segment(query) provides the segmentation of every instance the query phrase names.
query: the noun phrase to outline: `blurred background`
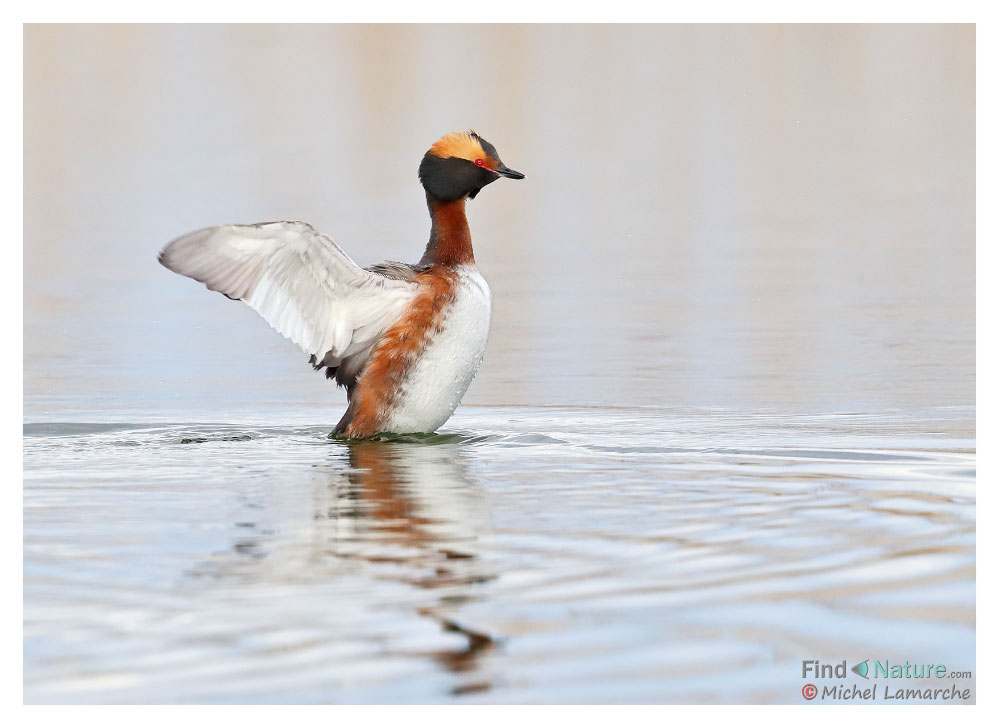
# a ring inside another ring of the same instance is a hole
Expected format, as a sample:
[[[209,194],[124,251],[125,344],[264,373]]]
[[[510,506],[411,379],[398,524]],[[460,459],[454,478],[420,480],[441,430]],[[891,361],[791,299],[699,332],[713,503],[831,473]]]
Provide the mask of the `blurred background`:
[[[166,241],[195,228],[222,223],[302,218],[330,235],[359,263],[419,259],[430,230],[416,165],[431,143],[449,130],[475,127],[526,180],[493,184],[468,208],[477,261],[494,292],[494,320],[485,362],[464,401],[473,404],[679,405],[843,411],[974,404],[975,40],[973,25],[443,26],[32,26],[25,30],[25,408],[29,414],[99,408],[190,412],[200,405],[329,402],[334,423],[345,396],[306,367],[306,357],[248,310],[164,270],[154,258]]]
[[[932,687],[959,686],[975,702],[975,27],[970,25],[25,26],[24,455],[24,690],[26,702],[609,702],[800,703],[803,659],[939,663],[960,674]],[[359,263],[419,260],[431,228],[416,170],[423,153],[447,131],[476,128],[526,180],[496,182],[468,205],[477,261],[495,296],[491,336],[482,369],[442,435],[412,441],[345,443],[326,439],[346,399],[253,311],[159,266],[155,256],[170,239],[206,225],[304,219],[330,235]]]

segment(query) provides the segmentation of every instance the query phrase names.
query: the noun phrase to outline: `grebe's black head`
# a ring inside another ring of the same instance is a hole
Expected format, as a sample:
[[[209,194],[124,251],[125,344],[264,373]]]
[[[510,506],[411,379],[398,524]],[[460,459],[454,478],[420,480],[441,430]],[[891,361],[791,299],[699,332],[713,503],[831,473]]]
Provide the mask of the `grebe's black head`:
[[[425,155],[419,167],[419,178],[429,196],[443,202],[455,201],[464,197],[474,198],[482,188],[502,176],[514,179],[523,179],[524,175],[505,166],[500,159],[495,147],[473,131],[452,132],[436,142]]]

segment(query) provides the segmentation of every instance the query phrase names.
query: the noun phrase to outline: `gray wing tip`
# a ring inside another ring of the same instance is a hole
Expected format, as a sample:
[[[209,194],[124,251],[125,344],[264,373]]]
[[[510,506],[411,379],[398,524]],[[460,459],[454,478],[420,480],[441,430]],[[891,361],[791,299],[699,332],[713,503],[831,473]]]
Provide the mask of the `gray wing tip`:
[[[183,269],[182,261],[185,253],[192,247],[201,244],[216,231],[219,227],[207,227],[199,229],[178,237],[168,243],[158,254],[157,259],[160,264],[172,271],[184,275],[188,275]]]
[[[175,261],[174,261],[171,248],[174,243],[170,243],[157,254],[157,261],[163,266],[169,270],[177,272]]]

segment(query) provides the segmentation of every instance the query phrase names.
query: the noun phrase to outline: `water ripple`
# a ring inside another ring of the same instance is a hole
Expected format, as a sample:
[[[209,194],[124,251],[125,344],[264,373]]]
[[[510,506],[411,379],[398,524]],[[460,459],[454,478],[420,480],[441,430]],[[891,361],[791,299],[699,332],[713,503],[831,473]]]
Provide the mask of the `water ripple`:
[[[893,433],[890,417],[803,416],[795,420],[748,414],[721,420],[716,412],[518,408],[514,419],[501,407],[461,409],[449,433],[348,442],[329,440],[327,427],[311,425],[38,422],[25,424],[25,695],[28,702],[425,701],[790,700],[779,688],[793,683],[803,657],[870,654],[926,657],[971,669],[974,663],[975,441],[934,434],[933,422]]]

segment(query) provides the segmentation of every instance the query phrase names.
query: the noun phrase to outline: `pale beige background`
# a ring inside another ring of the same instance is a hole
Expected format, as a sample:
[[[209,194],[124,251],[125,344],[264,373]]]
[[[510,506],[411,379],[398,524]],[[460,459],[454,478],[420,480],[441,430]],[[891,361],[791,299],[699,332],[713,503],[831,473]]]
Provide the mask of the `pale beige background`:
[[[175,235],[210,224],[291,218],[308,220],[331,235],[359,262],[418,259],[430,229],[415,168],[430,142],[454,128],[476,127],[527,180],[493,184],[469,207],[477,258],[495,293],[495,312],[488,357],[465,402],[503,404],[652,404],[841,411],[974,403],[974,275],[975,35],[973,26],[123,26],[28,26],[25,35],[25,395],[28,412],[99,408],[191,409],[201,404],[343,400],[343,395],[305,367],[305,357],[252,313],[158,267],[155,252]]]

